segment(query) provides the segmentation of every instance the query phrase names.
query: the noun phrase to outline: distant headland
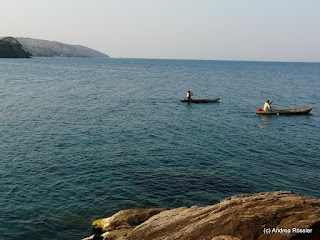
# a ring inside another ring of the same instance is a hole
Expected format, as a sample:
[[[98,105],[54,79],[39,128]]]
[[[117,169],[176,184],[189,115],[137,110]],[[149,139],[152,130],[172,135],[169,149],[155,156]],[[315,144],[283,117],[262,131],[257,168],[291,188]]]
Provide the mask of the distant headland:
[[[19,53],[23,50],[28,54],[28,57],[32,56],[39,57],[101,57],[110,58],[108,55],[81,45],[73,45],[61,43],[56,41],[41,40],[39,39],[25,38],[17,37],[19,38],[7,37],[1,40],[0,51],[0,57],[15,56],[17,55],[13,54],[9,54],[9,48],[8,43],[14,43],[16,47],[15,52],[20,54],[16,57],[20,57],[27,56]],[[20,49],[18,51],[17,46],[20,46]]]
[[[6,37],[2,39],[0,39],[0,58],[31,58],[29,57],[33,55],[31,53],[23,49],[23,47],[20,43],[19,41],[12,37]]]
[[[62,43],[55,41],[42,40],[29,38],[16,38],[23,46],[23,48],[30,52],[33,56],[40,57],[105,57],[110,58],[108,55],[81,45],[71,45]]]

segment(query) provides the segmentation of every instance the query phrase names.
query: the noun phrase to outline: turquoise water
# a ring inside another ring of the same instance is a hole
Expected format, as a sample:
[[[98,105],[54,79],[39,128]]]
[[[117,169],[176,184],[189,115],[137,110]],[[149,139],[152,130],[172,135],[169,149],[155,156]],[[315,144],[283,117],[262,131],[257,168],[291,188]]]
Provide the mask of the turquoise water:
[[[30,59],[0,59],[0,232],[0,240],[19,239],[77,239],[91,235],[90,224],[95,219],[108,216],[120,210],[135,207],[158,207],[203,206],[216,203],[222,199],[235,194],[267,191],[290,190],[320,198],[319,164],[320,82],[320,63],[235,62],[227,61],[205,61],[81,58],[34,58]],[[267,99],[274,100],[278,109],[315,106],[309,116],[258,116],[254,113]],[[180,104],[179,99],[184,98],[188,90],[193,90],[195,98],[221,97],[221,102],[206,104]]]

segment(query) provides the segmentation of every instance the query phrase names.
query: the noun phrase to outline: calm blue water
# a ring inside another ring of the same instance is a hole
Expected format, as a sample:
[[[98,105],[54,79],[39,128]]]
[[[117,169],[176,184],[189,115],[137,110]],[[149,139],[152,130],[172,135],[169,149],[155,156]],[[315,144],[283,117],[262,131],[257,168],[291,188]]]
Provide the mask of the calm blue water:
[[[0,59],[0,239],[60,239],[78,239],[91,235],[90,224],[95,219],[108,216],[120,210],[135,207],[158,207],[203,206],[215,203],[234,194],[268,191],[289,190],[320,198],[319,160],[320,112],[320,63],[233,62],[225,61],[194,61],[172,60],[55,58],[34,58],[30,59]],[[278,109],[315,106],[309,116],[280,116],[262,117],[255,114],[257,108],[261,108],[267,99],[274,100]],[[194,98],[221,97],[221,103],[190,105],[178,102],[190,90],[194,90]]]

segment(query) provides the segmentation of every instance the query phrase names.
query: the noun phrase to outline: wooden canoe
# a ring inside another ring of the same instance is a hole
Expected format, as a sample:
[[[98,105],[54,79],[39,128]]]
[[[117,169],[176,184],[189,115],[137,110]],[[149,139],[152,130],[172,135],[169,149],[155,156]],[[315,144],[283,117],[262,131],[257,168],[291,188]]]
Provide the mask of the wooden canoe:
[[[179,100],[182,102],[195,103],[204,103],[217,102],[217,101],[221,99],[219,98],[209,98],[207,99],[183,99]]]
[[[258,111],[255,113],[262,115],[304,115],[309,113],[313,108],[314,107],[310,107],[308,108],[290,109],[279,110],[265,111]]]

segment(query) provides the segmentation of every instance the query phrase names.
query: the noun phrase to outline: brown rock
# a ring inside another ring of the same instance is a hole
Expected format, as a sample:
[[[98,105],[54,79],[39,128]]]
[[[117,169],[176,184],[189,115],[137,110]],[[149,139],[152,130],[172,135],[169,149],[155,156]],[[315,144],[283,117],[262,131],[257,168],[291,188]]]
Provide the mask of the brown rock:
[[[149,209],[135,209],[123,210],[119,212],[108,218],[100,219],[97,220],[92,223],[93,232],[97,235],[102,235],[104,240],[116,240],[129,239],[131,233],[134,228],[138,225],[142,223],[154,215],[166,210],[168,210],[164,208],[153,208]]]
[[[132,232],[134,228],[133,227],[131,228],[125,228],[117,230],[111,231],[106,232],[101,235],[103,238],[103,240],[129,240],[130,238],[131,232]]]
[[[238,195],[224,200],[214,206],[202,207],[195,207],[188,208],[184,207],[170,210],[159,213],[135,228],[131,234],[131,240],[196,240],[240,239],[249,240],[254,239],[263,240],[292,239],[296,240],[301,239],[307,239],[320,240],[320,199],[303,196],[287,191],[280,192]],[[310,232],[304,233],[293,232],[294,228],[298,228]],[[270,230],[272,233],[263,233]],[[273,231],[278,231],[278,233],[272,232]],[[289,230],[291,232],[284,233]]]
[[[213,238],[211,239],[213,240],[241,240],[239,238],[228,235],[219,235],[221,236],[217,236]]]

